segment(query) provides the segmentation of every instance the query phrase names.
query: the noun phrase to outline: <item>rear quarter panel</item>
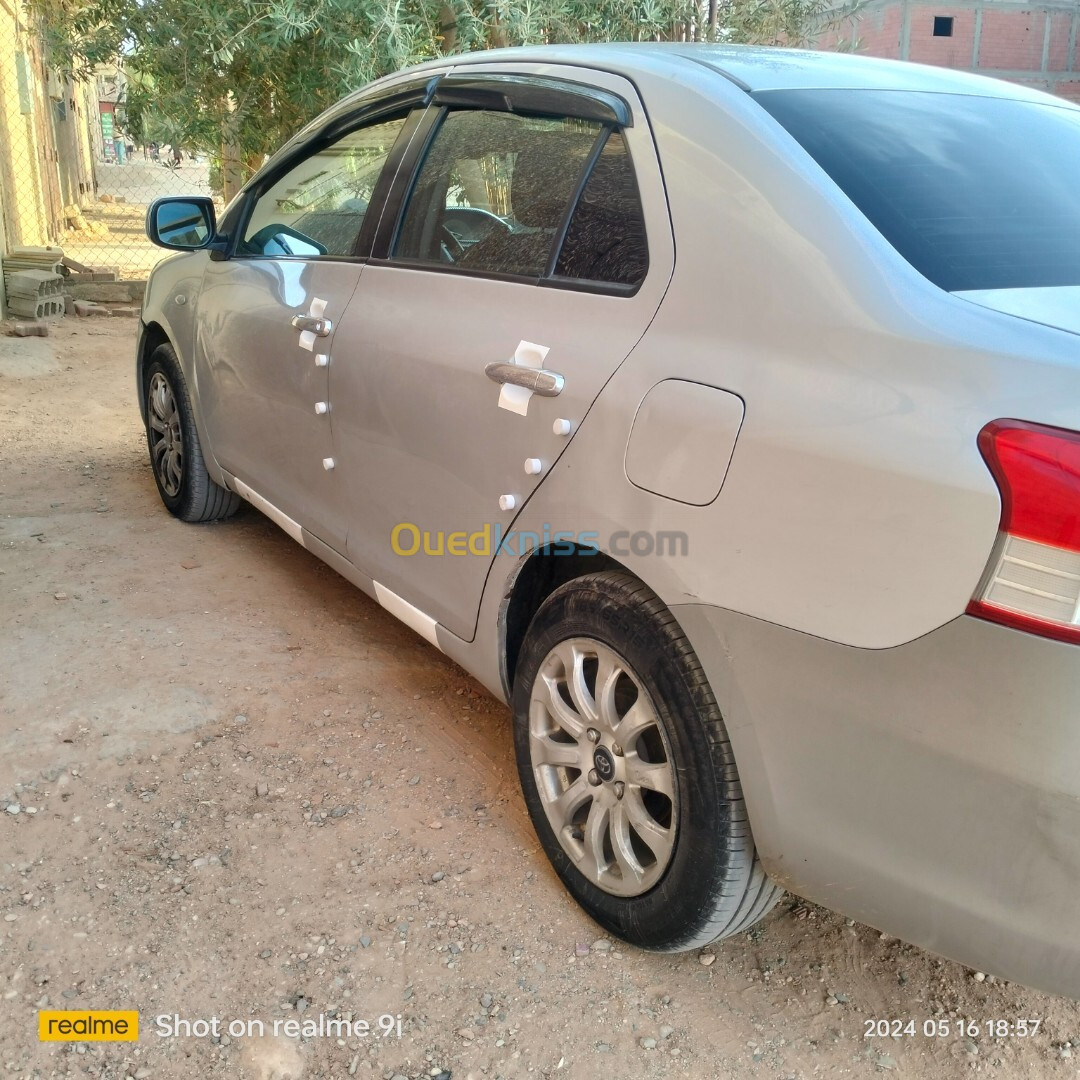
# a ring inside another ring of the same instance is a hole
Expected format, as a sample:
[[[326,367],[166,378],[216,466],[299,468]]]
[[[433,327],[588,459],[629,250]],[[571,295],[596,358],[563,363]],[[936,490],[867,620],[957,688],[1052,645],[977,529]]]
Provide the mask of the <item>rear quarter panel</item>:
[[[858,648],[884,649],[918,638],[962,613],[977,584],[997,533],[999,494],[977,450],[976,437],[983,424],[1003,415],[1080,428],[1080,381],[1076,337],[979,308],[937,289],[908,266],[793,141],[743,90],[689,63],[680,79],[638,76],[657,141],[674,228],[677,260],[671,286],[648,333],[600,395],[568,449],[526,508],[519,529],[547,520],[607,537],[615,529],[684,531],[688,538],[688,555],[621,558],[670,604],[703,601]],[[742,397],[747,409],[722,492],[709,506],[693,507],[636,488],[625,478],[624,453],[635,412],[649,389],[667,377],[715,386]]]
[[[726,719],[762,863],[785,887],[969,964],[1061,993],[1077,994],[1080,948],[1072,916],[1078,874],[1075,713],[1077,665],[1073,648],[962,617],[997,536],[1001,500],[975,443],[983,424],[1003,416],[1080,429],[1080,338],[983,308],[937,290],[902,261],[780,128],[743,92],[689,66],[680,77],[638,78],[656,135],[678,251],[672,284],[651,328],[579,424],[570,445],[521,514],[518,529],[594,530],[603,542],[616,530],[685,530],[689,549],[684,557],[624,555],[619,559],[670,604],[699,654]],[[652,386],[670,377],[700,382],[737,394],[747,405],[724,486],[709,506],[690,506],[633,487],[624,473],[624,450],[638,405]],[[484,682],[497,688],[498,616],[518,563],[508,555],[497,558],[481,614]]]

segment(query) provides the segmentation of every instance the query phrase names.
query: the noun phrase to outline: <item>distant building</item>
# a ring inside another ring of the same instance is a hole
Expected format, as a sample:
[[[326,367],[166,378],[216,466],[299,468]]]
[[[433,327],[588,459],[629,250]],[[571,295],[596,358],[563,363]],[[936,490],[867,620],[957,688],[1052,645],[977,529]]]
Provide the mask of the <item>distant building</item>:
[[[953,0],[941,3],[930,0],[869,0],[858,13],[818,39],[815,47],[822,49],[849,48],[866,55],[905,60],[979,73],[1044,90],[1080,102],[1080,0],[1047,0],[1033,4],[1007,0]]]
[[[127,81],[125,73],[114,65],[99,65],[96,76],[99,118],[99,128],[94,134],[94,141],[101,160],[109,161],[124,160],[122,129],[123,103],[126,99]]]

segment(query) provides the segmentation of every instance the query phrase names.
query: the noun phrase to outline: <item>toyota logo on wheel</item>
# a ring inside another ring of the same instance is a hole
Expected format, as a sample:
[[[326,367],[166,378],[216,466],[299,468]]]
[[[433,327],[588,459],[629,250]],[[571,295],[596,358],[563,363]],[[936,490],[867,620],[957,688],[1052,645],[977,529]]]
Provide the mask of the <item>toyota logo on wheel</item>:
[[[598,775],[602,781],[606,782],[612,780],[615,774],[615,765],[613,757],[607,749],[602,747],[597,747],[594,753],[594,766]]]

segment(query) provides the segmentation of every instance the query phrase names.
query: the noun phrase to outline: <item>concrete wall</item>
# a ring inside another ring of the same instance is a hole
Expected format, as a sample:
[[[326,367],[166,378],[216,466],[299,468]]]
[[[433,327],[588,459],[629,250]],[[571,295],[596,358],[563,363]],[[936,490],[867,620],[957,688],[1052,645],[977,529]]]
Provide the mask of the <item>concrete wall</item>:
[[[860,53],[976,72],[1039,88],[1080,102],[1080,4],[1075,0],[1047,0],[1033,5],[1013,0],[949,0],[939,3],[928,0],[870,0],[860,13],[817,39],[817,49],[849,48],[854,38]],[[934,36],[934,17],[952,17],[952,36]]]
[[[53,119],[62,196],[65,206],[81,207],[94,197],[95,179],[91,124],[96,122],[97,105],[91,84],[66,79],[63,84],[63,99],[53,103]]]
[[[0,259],[8,249],[4,215],[4,196],[2,184],[0,184]],[[5,317],[7,313],[6,302],[6,292],[3,274],[0,272],[0,318]]]
[[[39,246],[63,243],[68,207],[80,206],[93,196],[96,185],[89,119],[97,122],[96,92],[94,86],[63,79],[48,68],[43,41],[36,22],[28,16],[20,0],[0,0],[0,258],[14,246]]]
[[[0,157],[0,179],[4,192],[5,227],[9,244],[46,244],[59,238],[62,208],[58,175],[48,167],[55,160],[47,114],[47,97],[41,85],[35,36],[29,33],[18,0],[0,0],[0,143],[5,151]]]

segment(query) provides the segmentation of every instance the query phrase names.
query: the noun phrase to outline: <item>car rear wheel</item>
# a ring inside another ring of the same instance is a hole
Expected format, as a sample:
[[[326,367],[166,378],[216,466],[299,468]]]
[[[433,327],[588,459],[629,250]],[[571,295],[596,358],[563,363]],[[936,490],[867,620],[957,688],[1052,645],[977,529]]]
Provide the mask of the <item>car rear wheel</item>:
[[[168,510],[185,522],[204,522],[226,518],[235,513],[241,502],[238,496],[214,482],[208,474],[194,421],[188,389],[174,351],[169,344],[161,344],[153,353],[144,378],[146,432],[151,463],[160,496]]]
[[[690,950],[748,928],[769,911],[783,893],[765,874],[756,855],[734,759],[724,723],[699,661],[671,613],[647,587],[626,572],[608,571],[570,581],[551,594],[534,617],[518,662],[513,697],[518,770],[530,816],[555,870],[578,903],[607,930],[640,947],[662,951]]]

